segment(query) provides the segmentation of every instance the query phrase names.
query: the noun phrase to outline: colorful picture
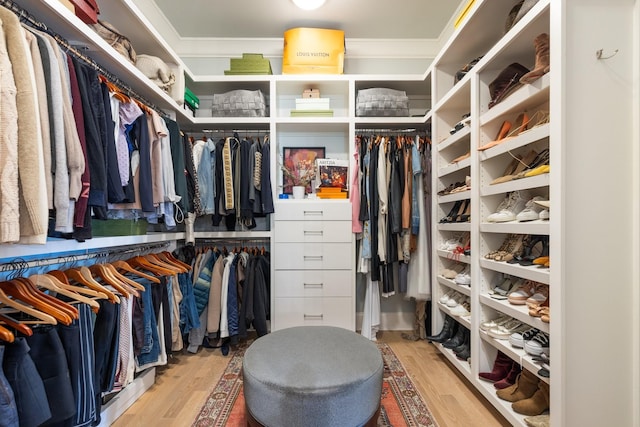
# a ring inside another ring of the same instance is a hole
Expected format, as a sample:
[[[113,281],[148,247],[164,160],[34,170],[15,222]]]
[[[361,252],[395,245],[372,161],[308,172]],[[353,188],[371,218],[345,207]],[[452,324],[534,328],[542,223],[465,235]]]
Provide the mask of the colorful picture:
[[[283,147],[283,163],[282,167],[283,175],[283,194],[292,194],[292,186],[306,186],[306,193],[311,193],[311,181],[315,179],[316,175],[315,162],[317,158],[323,158],[325,155],[325,147]]]

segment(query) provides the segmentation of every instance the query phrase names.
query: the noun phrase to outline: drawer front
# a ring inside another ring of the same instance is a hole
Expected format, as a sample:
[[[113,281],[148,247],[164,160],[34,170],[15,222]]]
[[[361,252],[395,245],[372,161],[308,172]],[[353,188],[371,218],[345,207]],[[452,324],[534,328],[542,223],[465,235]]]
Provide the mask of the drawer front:
[[[353,279],[354,273],[350,270],[275,270],[275,283],[271,285],[275,292],[275,297],[351,297],[353,293]]]
[[[292,220],[309,221],[322,221],[351,220],[351,203],[347,201],[298,200],[288,200],[277,202],[274,215],[274,221],[288,221]],[[276,223],[276,228],[280,225]]]
[[[354,262],[351,243],[276,243],[274,246],[274,268],[277,270],[321,270],[325,269],[346,270],[351,270]]]
[[[320,243],[327,242],[351,242],[353,238],[352,229],[352,225],[350,221],[284,221],[278,223],[275,232],[275,242],[316,242]]]
[[[341,327],[352,330],[355,328],[354,321],[355,302],[350,298],[275,298],[274,316],[275,326],[278,329],[282,329],[295,326],[316,326],[320,325]]]

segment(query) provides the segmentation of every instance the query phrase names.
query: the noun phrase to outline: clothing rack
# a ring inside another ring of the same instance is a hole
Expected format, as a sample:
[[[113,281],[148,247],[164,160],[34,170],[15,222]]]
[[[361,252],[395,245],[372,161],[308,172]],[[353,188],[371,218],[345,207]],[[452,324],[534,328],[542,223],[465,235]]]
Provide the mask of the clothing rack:
[[[133,98],[152,109],[162,116],[169,118],[169,116],[161,109],[137,93],[127,84],[100,65],[93,59],[85,55],[61,36],[52,30],[48,28],[46,24],[40,21],[23,8],[14,2],[14,0],[0,0],[0,5],[12,11],[19,17],[20,21],[34,28],[45,32],[51,36],[69,53],[93,68],[114,84],[131,98]]]
[[[92,259],[104,259],[105,261],[114,257],[121,257],[127,255],[135,254],[139,255],[144,254],[161,249],[166,249],[170,246],[170,242],[160,242],[160,243],[137,245],[115,247],[108,250],[98,250],[94,252],[82,251],[79,253],[69,253],[62,255],[59,254],[54,257],[34,260],[27,260],[23,258],[17,258],[10,260],[5,259],[1,260],[0,273],[16,272],[19,277],[20,273],[29,269],[59,264],[66,265],[64,264],[73,265],[80,261]]]

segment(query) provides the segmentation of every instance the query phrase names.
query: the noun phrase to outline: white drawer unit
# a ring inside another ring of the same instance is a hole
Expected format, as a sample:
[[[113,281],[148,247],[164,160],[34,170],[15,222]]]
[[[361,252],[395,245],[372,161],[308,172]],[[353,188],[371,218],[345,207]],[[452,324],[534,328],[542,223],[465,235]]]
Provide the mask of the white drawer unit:
[[[277,314],[277,327],[280,329],[296,326],[309,325],[318,325],[342,327],[348,329],[353,329],[352,323],[349,314],[355,311],[354,300],[350,297],[292,297],[282,298],[276,297],[274,310]]]
[[[272,285],[273,304],[271,330],[304,325],[329,325],[355,330],[355,248],[351,220],[351,204],[346,201],[301,200],[278,201],[276,206],[273,251],[274,281]]]

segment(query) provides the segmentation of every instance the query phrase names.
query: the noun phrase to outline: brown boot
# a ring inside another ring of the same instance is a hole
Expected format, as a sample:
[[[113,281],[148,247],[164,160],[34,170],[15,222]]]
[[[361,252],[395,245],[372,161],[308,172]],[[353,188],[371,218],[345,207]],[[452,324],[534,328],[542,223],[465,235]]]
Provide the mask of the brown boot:
[[[524,415],[530,416],[539,415],[548,410],[550,406],[549,385],[540,379],[537,390],[533,395],[533,396],[527,399],[517,401],[512,404],[512,408],[514,411]]]
[[[523,369],[516,381],[512,386],[502,389],[496,391],[498,397],[509,402],[515,402],[532,397],[538,389],[538,385],[539,379],[532,373],[527,370]]]
[[[520,78],[520,83],[527,84],[532,83],[550,70],[550,47],[549,36],[547,33],[543,33],[534,38],[535,54],[536,52],[535,61],[535,65],[532,71],[528,72]]]

